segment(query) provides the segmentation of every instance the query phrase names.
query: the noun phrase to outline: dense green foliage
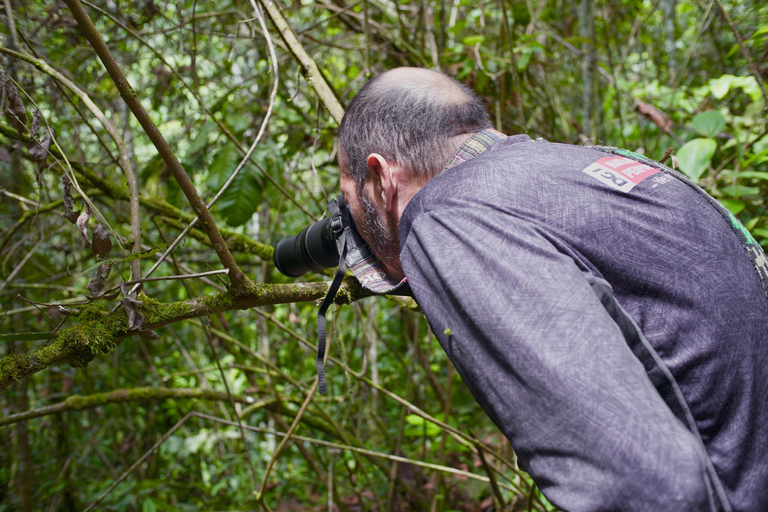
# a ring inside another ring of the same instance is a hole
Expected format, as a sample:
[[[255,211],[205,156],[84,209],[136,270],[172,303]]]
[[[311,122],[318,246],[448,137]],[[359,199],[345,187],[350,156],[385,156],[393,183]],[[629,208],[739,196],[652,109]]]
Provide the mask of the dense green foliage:
[[[226,275],[148,282],[131,301],[117,287],[140,267],[142,276],[194,215],[180,187],[133,116],[63,2],[6,0],[2,12],[0,151],[0,335],[0,379],[13,383],[0,392],[0,510],[82,510],[107,492],[97,510],[256,510],[260,503],[273,510],[483,510],[493,505],[511,510],[551,510],[517,466],[513,452],[469,394],[420,315],[402,300],[372,296],[332,310],[328,395],[314,394],[315,304],[297,292],[280,306],[268,287],[249,289],[266,306],[243,310],[233,298],[220,294],[229,282]],[[498,129],[563,142],[622,146],[659,160],[671,148],[672,162],[723,202],[764,245],[768,242],[768,133],[764,82],[768,76],[768,5],[760,1],[624,0],[456,0],[321,2],[277,0],[284,16],[343,104],[373,74],[400,65],[437,67],[469,84],[482,97]],[[321,217],[338,186],[335,138],[337,123],[269,18],[266,22],[277,55],[278,83],[272,110],[269,101],[275,79],[266,36],[250,1],[148,1],[85,3],[85,7],[136,92],[206,202],[212,198],[241,161],[269,111],[271,116],[251,159],[211,210],[240,267],[254,283],[292,283],[273,268],[268,245]],[[164,277],[223,268],[205,233],[195,227],[154,275]],[[142,253],[134,254],[125,161],[138,180]],[[285,432],[296,422],[295,436],[266,473],[282,437],[240,429],[237,417],[243,426]],[[387,459],[384,455],[445,466],[433,469]],[[138,311],[145,317],[141,332],[130,327]],[[44,408],[22,422],[12,415]],[[472,472],[477,478],[446,472],[445,467]],[[190,314],[200,302],[212,314]],[[327,281],[327,275],[307,275],[305,281]],[[191,411],[216,418],[191,417],[174,429]],[[422,411],[457,431],[426,420]],[[84,95],[105,115],[99,120]],[[264,495],[254,495],[266,474]],[[65,77],[85,94],[62,84]],[[42,364],[51,367],[24,378]],[[207,297],[194,303],[164,304]]]

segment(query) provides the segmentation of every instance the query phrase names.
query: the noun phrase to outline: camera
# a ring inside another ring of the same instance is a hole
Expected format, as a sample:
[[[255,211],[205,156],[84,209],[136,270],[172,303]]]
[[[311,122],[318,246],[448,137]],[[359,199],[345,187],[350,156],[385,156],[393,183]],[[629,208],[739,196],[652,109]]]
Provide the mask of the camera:
[[[341,194],[330,201],[328,207],[331,215],[304,228],[299,234],[281,239],[275,246],[273,260],[276,267],[282,274],[292,277],[297,277],[311,271],[318,272],[338,265],[340,257],[337,241],[344,233],[344,228],[352,224],[351,216]]]

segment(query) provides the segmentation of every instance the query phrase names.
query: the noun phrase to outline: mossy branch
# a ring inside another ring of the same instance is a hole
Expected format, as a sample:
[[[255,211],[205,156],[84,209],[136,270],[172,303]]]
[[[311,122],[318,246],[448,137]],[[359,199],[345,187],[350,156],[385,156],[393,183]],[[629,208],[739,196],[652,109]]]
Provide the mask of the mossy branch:
[[[77,411],[93,408],[112,403],[123,403],[138,400],[191,399],[228,402],[230,399],[227,393],[213,390],[196,388],[173,388],[137,387],[90,395],[71,395],[61,402],[51,405],[6,416],[0,418],[0,427],[36,418],[68,411]],[[246,417],[260,409],[264,409],[293,419],[297,414],[298,407],[293,400],[286,397],[263,397],[257,401],[253,397],[234,394],[232,398],[235,402],[247,405],[242,412],[242,417]],[[305,425],[333,436],[333,429],[319,418],[304,416],[302,421]]]
[[[110,353],[128,336],[135,333],[129,330],[126,314],[122,309],[111,313],[101,304],[91,304],[82,308],[77,323],[60,331],[43,346],[25,353],[12,353],[0,359],[0,390],[25,377],[59,363],[65,362],[76,368],[83,368],[99,353]],[[150,330],[158,327],[192,318],[204,316],[226,311],[247,309],[267,305],[314,301],[324,297],[328,290],[328,282],[280,284],[250,284],[245,291],[235,295],[227,292],[173,303],[161,303],[144,295],[140,297],[142,303],[138,310],[144,315],[143,329]],[[347,276],[334,301],[339,304],[347,304],[373,294],[362,288],[354,278]]]
[[[56,404],[10,415],[0,418],[0,427],[22,421],[67,411],[77,411],[93,408],[110,403],[119,403],[137,400],[188,399],[197,399],[229,402],[229,398],[225,392],[195,388],[169,388],[139,387],[128,389],[120,389],[115,391],[84,396],[78,395],[71,395],[63,401]],[[256,403],[253,398],[237,395],[232,395],[232,399],[239,403],[251,405]],[[276,399],[271,399],[262,403],[274,403]]]

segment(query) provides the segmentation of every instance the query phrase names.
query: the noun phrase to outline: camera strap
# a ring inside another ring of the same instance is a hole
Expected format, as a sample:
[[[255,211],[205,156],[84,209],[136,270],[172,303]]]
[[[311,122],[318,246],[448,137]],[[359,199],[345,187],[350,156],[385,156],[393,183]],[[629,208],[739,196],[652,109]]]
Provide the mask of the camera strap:
[[[320,393],[324,395],[327,389],[326,382],[324,363],[326,348],[326,314],[328,309],[332,303],[341,284],[346,271],[346,261],[347,245],[345,236],[341,236],[340,241],[340,258],[338,268],[335,274],[328,291],[318,310],[318,337],[316,367],[318,374],[318,388]]]

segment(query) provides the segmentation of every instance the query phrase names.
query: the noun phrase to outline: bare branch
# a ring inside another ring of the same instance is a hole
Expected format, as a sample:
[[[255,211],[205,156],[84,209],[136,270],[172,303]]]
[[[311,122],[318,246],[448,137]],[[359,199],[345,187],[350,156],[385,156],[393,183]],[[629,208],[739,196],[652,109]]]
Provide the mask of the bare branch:
[[[767,106],[768,104],[768,97],[762,77],[749,53],[739,32],[720,0],[715,0],[716,3],[722,15],[730,29],[736,39],[741,52],[747,62],[752,74],[756,80]]]
[[[340,124],[344,114],[344,110],[334,91],[330,86],[315,62],[306,52],[274,1],[270,0],[259,0],[287,46],[301,66],[308,82],[313,88],[336,122]]]
[[[248,280],[240,269],[229,250],[226,243],[218,229],[214,220],[204,201],[200,197],[193,183],[161,133],[144,108],[130,84],[101,37],[79,0],[65,0],[84,35],[94,49],[107,70],[123,98],[158,151],[161,157],[173,175],[199,219],[204,230],[211,240],[222,264],[231,271],[229,276],[235,293],[245,293],[249,285]]]
[[[117,129],[90,97],[70,80],[50,66],[47,62],[0,46],[0,52],[31,64],[50,76],[77,96],[102,125],[114,142],[119,152],[118,163],[125,177],[129,190],[131,234],[133,238],[133,247],[132,252],[136,253],[141,251],[141,238],[139,197],[136,175],[130,161],[125,144]],[[132,268],[132,277],[137,280],[140,276],[140,267],[137,259]]]

